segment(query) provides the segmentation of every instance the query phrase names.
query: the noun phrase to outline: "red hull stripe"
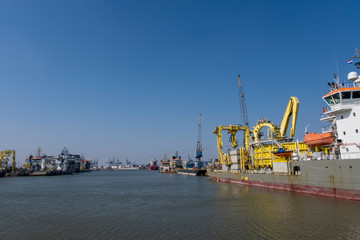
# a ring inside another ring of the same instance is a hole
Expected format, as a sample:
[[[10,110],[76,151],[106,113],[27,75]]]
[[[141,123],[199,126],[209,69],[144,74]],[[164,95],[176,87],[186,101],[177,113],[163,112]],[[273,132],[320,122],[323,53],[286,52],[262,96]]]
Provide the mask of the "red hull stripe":
[[[337,198],[360,201],[360,191],[334,188],[321,187],[305,185],[287,184],[278,184],[267,182],[248,180],[233,179],[216,177],[209,177],[213,180],[222,182],[235,183],[240,184],[260,187],[281,190],[290,191],[308,194]]]

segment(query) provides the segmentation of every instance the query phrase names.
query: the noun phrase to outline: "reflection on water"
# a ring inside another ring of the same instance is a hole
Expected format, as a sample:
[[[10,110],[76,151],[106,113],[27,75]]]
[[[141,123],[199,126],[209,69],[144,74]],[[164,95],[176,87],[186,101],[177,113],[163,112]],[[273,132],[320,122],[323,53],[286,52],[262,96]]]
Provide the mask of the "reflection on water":
[[[137,171],[112,171],[96,172],[67,176],[8,178],[0,179],[0,200],[1,212],[0,225],[1,239],[150,239],[183,239],[187,238],[200,239],[287,239],[292,238],[305,239],[356,239],[360,234],[360,202],[333,199],[239,185],[215,182],[203,177],[163,174],[153,171],[141,170]]]

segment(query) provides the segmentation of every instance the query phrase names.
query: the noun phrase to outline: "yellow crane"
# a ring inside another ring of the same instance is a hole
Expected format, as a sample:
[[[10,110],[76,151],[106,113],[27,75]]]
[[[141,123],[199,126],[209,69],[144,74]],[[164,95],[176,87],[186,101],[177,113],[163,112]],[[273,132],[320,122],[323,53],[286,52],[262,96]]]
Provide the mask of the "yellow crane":
[[[277,138],[280,134],[279,128],[273,123],[269,122],[271,121],[261,120],[263,121],[258,121],[257,125],[253,128],[253,132],[254,142],[259,142],[260,138],[260,132],[264,127],[268,127],[270,131],[269,135],[268,133],[268,138]]]
[[[217,145],[220,164],[231,165],[230,157],[228,153],[224,153],[223,150],[222,131],[225,130],[230,134],[230,139],[232,143],[232,148],[237,148],[238,145],[236,137],[236,133],[240,130],[244,131],[244,148],[240,148],[240,158],[241,170],[244,170],[246,164],[248,169],[267,167],[272,167],[273,161],[289,161],[290,156],[283,154],[276,154],[274,153],[280,149],[291,151],[296,151],[300,153],[307,151],[307,147],[302,143],[277,141],[285,138],[290,121],[291,116],[292,119],[290,135],[290,139],[292,139],[295,133],[297,119],[299,106],[299,101],[297,97],[290,97],[290,99],[284,114],[280,127],[266,119],[258,121],[257,125],[251,130],[246,126],[235,125],[223,126],[219,126],[214,129],[213,133],[217,135]],[[268,127],[268,137],[264,141],[260,141],[260,132],[264,127]]]
[[[0,168],[2,168],[2,164],[3,162],[7,165],[9,161],[10,156],[12,155],[12,171],[15,172],[16,170],[15,152],[15,151],[16,150],[8,150],[4,151],[1,151],[0,154]]]
[[[236,148],[238,145],[236,137],[236,133],[240,130],[244,131],[244,132],[245,147],[247,151],[249,147],[251,133],[250,129],[246,126],[235,125],[223,126],[220,125],[214,129],[213,133],[217,135],[217,144],[219,159],[220,163],[229,165],[230,163],[230,159],[228,154],[224,154],[223,150],[222,131],[223,130],[227,130],[230,135],[230,137],[232,144],[232,148]]]
[[[292,139],[295,134],[295,131],[297,120],[299,105],[299,101],[297,97],[296,97],[291,96],[286,109],[281,123],[280,128],[273,123],[269,122],[271,121],[265,120],[259,121],[253,130],[254,136],[254,142],[258,142],[259,140],[259,135],[262,128],[267,127],[269,128],[270,132],[270,134],[268,134],[268,138],[277,139],[281,139],[286,138],[287,131],[290,121],[291,116],[292,118],[292,122],[290,134],[290,139]]]
[[[285,138],[287,133],[288,126],[290,121],[291,116],[292,118],[292,124],[290,134],[290,139],[292,139],[293,138],[295,134],[295,130],[297,121],[298,112],[299,108],[299,101],[297,97],[291,96],[288,105],[284,114],[280,127],[280,133],[281,137]]]

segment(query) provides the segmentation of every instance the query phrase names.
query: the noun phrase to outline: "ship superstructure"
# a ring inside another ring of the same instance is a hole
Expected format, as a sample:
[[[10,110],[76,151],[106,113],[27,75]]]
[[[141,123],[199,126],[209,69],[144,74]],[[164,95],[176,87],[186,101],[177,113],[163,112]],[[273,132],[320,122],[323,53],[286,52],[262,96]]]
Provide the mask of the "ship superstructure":
[[[65,147],[59,155],[55,156],[48,156],[44,154],[42,155],[39,154],[35,157],[31,155],[25,160],[25,169],[32,171],[50,171],[54,170],[59,171],[63,173],[70,174],[80,171],[81,164],[81,160],[80,155],[74,154],[70,154],[68,149]]]
[[[323,134],[329,133],[333,138],[334,142],[330,144],[331,148],[330,154],[323,154],[320,158],[331,159],[360,159],[360,123],[360,78],[356,72],[350,72],[347,79],[353,83],[347,84],[329,84],[331,88],[330,92],[322,97],[328,106],[323,109],[323,116],[320,121],[329,122],[329,128],[323,131]],[[305,140],[308,140],[310,135],[306,135]]]

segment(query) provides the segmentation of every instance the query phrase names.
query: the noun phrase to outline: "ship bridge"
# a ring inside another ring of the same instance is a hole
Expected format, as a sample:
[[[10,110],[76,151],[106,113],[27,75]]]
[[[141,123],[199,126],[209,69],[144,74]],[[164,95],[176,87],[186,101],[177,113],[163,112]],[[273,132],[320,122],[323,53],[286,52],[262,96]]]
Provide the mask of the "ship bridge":
[[[355,72],[348,73],[348,80],[353,83],[341,84],[337,80],[337,84],[333,83],[328,83],[331,88],[330,92],[322,97],[330,108],[327,107],[323,109],[323,115],[320,121],[330,122],[330,132],[332,131],[336,132],[336,144],[340,151],[341,159],[355,159],[360,157],[360,130],[359,126],[360,108],[360,76]]]
[[[360,87],[352,87],[346,88],[340,88],[330,92],[324,96],[323,97],[323,98],[327,104],[331,107],[335,105],[342,104],[350,104],[359,103],[360,101]]]
[[[360,87],[343,87],[343,86],[337,89],[334,89],[324,96],[322,97],[327,104],[330,108],[331,109],[325,108],[323,109],[323,113],[328,116],[322,117],[321,121],[331,121],[334,117],[334,116],[342,113],[347,112],[352,110],[353,105],[360,105]]]
[[[351,105],[356,104],[356,105],[360,103],[360,77],[357,72],[350,72],[347,79],[353,83],[344,83],[340,84],[338,76],[335,75],[337,79],[337,84],[333,83],[327,83],[331,88],[330,92],[322,97],[327,104],[331,109],[328,113],[326,108],[323,112],[327,114],[334,113],[339,110],[344,110],[346,107],[346,105]]]

